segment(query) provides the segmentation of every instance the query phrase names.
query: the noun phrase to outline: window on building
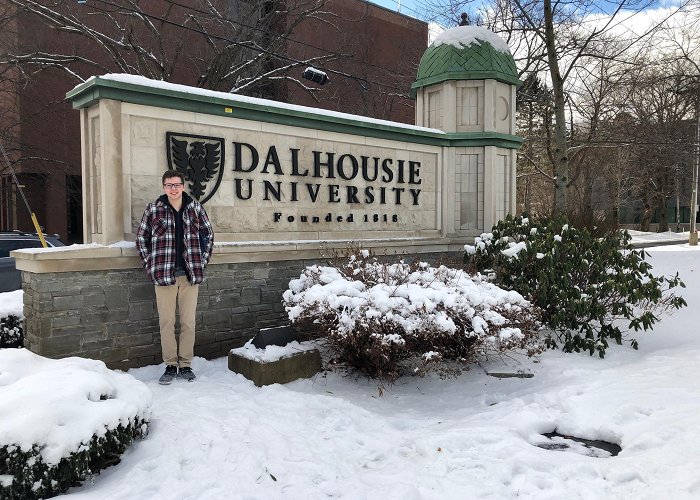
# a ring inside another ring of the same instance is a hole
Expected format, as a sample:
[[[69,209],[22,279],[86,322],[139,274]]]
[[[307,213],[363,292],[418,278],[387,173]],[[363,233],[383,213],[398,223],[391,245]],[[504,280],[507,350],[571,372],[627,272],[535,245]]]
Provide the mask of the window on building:
[[[16,200],[13,181],[10,175],[5,175],[0,178],[0,230],[10,230],[15,229],[16,211]]]
[[[80,243],[83,241],[82,212],[82,192],[81,177],[77,175],[66,175],[67,221],[67,233],[65,241],[69,243]]]

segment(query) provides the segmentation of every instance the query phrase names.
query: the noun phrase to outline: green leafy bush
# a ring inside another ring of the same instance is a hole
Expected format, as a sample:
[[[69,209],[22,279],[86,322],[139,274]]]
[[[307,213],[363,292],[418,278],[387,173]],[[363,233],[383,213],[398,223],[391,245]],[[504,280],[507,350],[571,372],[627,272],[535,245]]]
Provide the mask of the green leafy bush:
[[[62,459],[55,465],[48,465],[43,460],[38,445],[26,452],[14,445],[5,445],[0,448],[0,498],[10,500],[32,500],[52,497],[65,492],[71,487],[77,486],[90,476],[109,466],[119,463],[121,454],[138,438],[145,436],[148,426],[147,422],[137,417],[125,426],[121,425],[112,430],[107,430],[103,436],[94,436],[90,442],[81,446],[79,450]]]
[[[0,348],[12,348],[21,347],[23,343],[23,333],[22,322],[20,318],[11,314],[5,317],[0,317]]]
[[[635,349],[639,346],[635,338],[624,338],[619,320],[629,320],[628,328],[636,331],[650,329],[659,319],[658,314],[688,305],[682,298],[669,290],[685,286],[677,275],[673,277],[655,276],[651,274],[651,265],[645,260],[646,252],[631,247],[629,234],[625,231],[618,231],[596,239],[587,230],[570,227],[564,219],[545,219],[537,220],[509,216],[493,227],[492,232],[483,234],[475,240],[475,246],[466,245],[464,257],[470,271],[490,272],[497,284],[505,288],[516,290],[543,310],[543,321],[552,331],[547,341],[549,347],[561,346],[565,352],[584,351],[604,357],[610,338],[620,345],[626,339]]]
[[[341,366],[347,365],[371,377],[390,382],[402,375],[407,367],[414,366],[414,372],[423,373],[433,368],[446,373],[444,361],[470,362],[475,355],[523,349],[530,355],[541,352],[544,347],[538,335],[540,328],[538,311],[518,293],[502,289],[477,277],[471,277],[462,270],[416,262],[383,263],[372,257],[366,249],[333,266],[309,266],[298,279],[292,280],[284,296],[284,303],[290,319],[300,332],[323,338]]]

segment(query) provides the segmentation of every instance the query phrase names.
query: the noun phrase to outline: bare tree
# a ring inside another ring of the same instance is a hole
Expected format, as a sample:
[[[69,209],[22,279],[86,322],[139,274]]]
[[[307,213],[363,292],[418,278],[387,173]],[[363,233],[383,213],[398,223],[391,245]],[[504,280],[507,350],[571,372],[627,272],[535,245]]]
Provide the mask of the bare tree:
[[[674,19],[665,32],[670,42],[672,57],[682,65],[686,70],[680,72],[679,77],[684,83],[681,92],[693,100],[695,129],[692,151],[692,174],[685,179],[691,179],[691,195],[689,204],[690,230],[689,244],[698,245],[698,237],[696,228],[698,192],[698,172],[700,167],[700,42],[698,38],[699,33],[697,28],[698,14],[698,8],[689,10],[681,19]]]
[[[634,66],[639,53],[646,50],[653,34],[657,33],[669,17],[685,8],[683,4],[640,31],[629,29],[631,17],[654,5],[649,0],[616,0],[603,12],[597,3],[586,0],[572,0],[552,2],[552,0],[493,0],[485,6],[479,6],[470,0],[430,0],[431,9],[437,9],[439,4],[450,16],[461,10],[472,12],[472,17],[506,38],[513,52],[519,68],[526,74],[546,68],[546,81],[551,90],[553,116],[551,142],[553,167],[554,213],[566,213],[568,208],[567,192],[573,184],[570,169],[572,151],[583,151],[581,144],[572,144],[574,124],[579,117],[572,115],[573,101],[582,72],[589,71],[592,61],[607,61]],[[588,132],[596,130],[588,124]]]
[[[335,0],[89,0],[81,5],[75,0],[0,0],[0,131],[13,161],[26,167],[26,176],[35,176],[44,193],[51,193],[62,206],[69,192],[76,192],[76,205],[80,197],[79,190],[67,187],[79,185],[80,158],[76,144],[80,137],[76,116],[65,101],[65,91],[97,74],[124,73],[209,89],[367,114],[379,118],[395,119],[399,107],[402,121],[412,120],[412,104],[408,94],[415,70],[404,64],[403,57],[378,61],[385,51],[395,57],[395,50],[367,52],[376,66],[357,47],[371,47],[371,39],[360,39],[356,34],[370,28],[365,24],[396,25],[407,58],[415,61],[425,48],[425,27],[419,23],[392,23],[383,15],[371,14],[369,24],[355,14],[365,3]],[[328,71],[332,84],[320,87],[301,77],[303,67],[312,66]],[[10,189],[0,173],[0,228],[21,227],[25,222],[5,224],[2,212]],[[60,222],[51,231],[67,233]],[[338,95],[335,101],[327,99],[334,92]],[[354,43],[339,43],[347,38]]]
[[[285,55],[284,49],[294,29],[302,22],[315,18],[331,24],[334,16],[324,10],[324,0],[257,0],[233,2],[222,0],[152,0],[146,3],[135,0],[98,0],[82,5],[70,0],[4,0],[12,7],[6,15],[5,25],[16,17],[22,22],[36,25],[67,35],[63,44],[46,46],[40,36],[31,44],[5,51],[0,57],[0,64],[20,67],[27,75],[48,68],[58,68],[79,82],[96,73],[115,72],[135,74],[166,81],[185,81],[210,89],[250,94],[269,94],[269,87],[281,79],[312,91],[301,80],[290,75],[289,70],[296,67],[316,64],[339,57],[340,54],[317,51],[317,55],[303,60],[295,60]]]
[[[298,68],[344,57],[342,53],[318,49],[303,59],[290,58],[285,52],[288,44],[293,42],[292,31],[303,22],[317,18],[331,25],[336,17],[325,10],[325,0],[148,0],[91,0],[84,5],[72,0],[1,0],[0,6],[0,131],[12,161],[16,164],[21,182],[41,196],[31,204],[37,207],[50,203],[63,207],[68,199],[69,212],[80,212],[80,158],[76,149],[77,124],[64,99],[65,91],[94,75],[117,72],[255,96],[285,100],[291,85],[313,94],[317,88],[306,85]],[[23,211],[12,212],[15,187],[0,172],[0,228],[26,227]],[[67,215],[68,222],[49,222],[49,227],[71,241],[80,241],[80,218]],[[39,207],[36,214],[46,220]],[[49,219],[62,217],[51,213]]]
[[[688,145],[692,143],[692,132],[693,100],[682,92],[683,80],[677,73],[683,71],[673,62],[649,59],[627,72],[610,91],[612,112],[599,123],[601,145],[625,153],[624,161],[612,166],[617,172],[617,180],[625,180],[616,184],[617,196],[631,206],[635,205],[641,209],[637,220],[642,230],[649,230],[653,213],[658,214],[659,231],[669,230],[668,208],[670,199],[680,199],[684,187],[681,181],[687,175],[691,157]],[[681,203],[676,202],[677,214]]]
[[[516,96],[517,106],[516,123],[519,134],[525,139],[517,157],[517,182],[519,209],[528,214],[539,215],[551,213],[553,202],[550,186],[554,178],[550,135],[552,119],[551,92],[541,81],[535,73],[530,73],[524,79],[523,85],[518,89]]]
[[[597,22],[592,22],[592,15],[600,11],[596,4],[582,0],[554,3],[550,0],[512,0],[519,12],[523,28],[533,31],[545,46],[549,78],[552,86],[554,114],[554,154],[556,175],[554,213],[567,213],[567,190],[571,182],[569,168],[569,141],[572,133],[567,128],[567,81],[575,75],[577,70],[594,58],[618,61],[635,57],[629,53],[633,47],[638,52],[643,42],[663,23],[658,23],[644,30],[641,34],[622,29],[622,12],[628,20],[629,12],[638,12],[652,5],[631,0],[620,0],[614,4],[614,11]],[[615,51],[601,53],[601,47],[609,47],[614,44]]]

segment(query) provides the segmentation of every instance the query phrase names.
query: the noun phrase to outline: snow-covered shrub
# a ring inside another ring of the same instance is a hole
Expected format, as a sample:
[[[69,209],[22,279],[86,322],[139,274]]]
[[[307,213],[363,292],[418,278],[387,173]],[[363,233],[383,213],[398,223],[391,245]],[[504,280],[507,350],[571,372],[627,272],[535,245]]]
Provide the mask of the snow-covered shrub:
[[[120,424],[114,429],[109,430],[99,437],[95,435],[87,444],[80,445],[80,449],[63,458],[56,464],[47,464],[41,456],[41,447],[35,445],[29,452],[13,445],[0,446],[0,498],[21,500],[42,499],[52,497],[66,491],[71,487],[78,486],[89,476],[99,473],[102,469],[119,463],[121,454],[138,438],[142,437],[147,426],[147,421],[136,418],[125,426]]]
[[[21,319],[15,315],[11,314],[0,318],[0,348],[12,348],[21,347],[23,343],[23,331]]]
[[[151,394],[146,385],[127,374],[111,371],[100,361],[77,358],[54,360],[44,358],[24,349],[5,349],[0,352],[0,498],[25,500],[51,497],[66,491],[106,467],[118,463],[123,452],[136,439],[146,434],[150,417]]]
[[[560,342],[565,352],[588,350],[592,356],[596,351],[603,358],[610,338],[620,345],[624,339],[619,319],[629,320],[628,327],[637,331],[650,329],[659,319],[658,314],[685,306],[685,300],[669,290],[684,285],[678,277],[653,276],[645,252],[631,247],[629,234],[625,231],[618,231],[595,239],[587,230],[571,227],[562,219],[546,219],[538,220],[509,216],[493,227],[492,232],[483,234],[475,240],[475,244],[465,246],[465,260],[470,270],[491,273],[496,283],[506,288],[516,290],[543,310],[543,322],[553,331],[546,343],[555,348]],[[637,339],[628,339],[633,348],[638,348]]]
[[[468,361],[476,354],[521,349],[533,354],[542,351],[537,334],[539,328],[538,311],[518,293],[504,290],[477,277],[470,277],[463,271],[442,266],[432,267],[425,263],[381,263],[364,250],[348,258],[346,263],[332,267],[315,265],[307,267],[300,278],[292,280],[282,298],[290,320],[300,331],[324,338],[338,360],[348,364],[369,376],[391,381],[400,375],[400,362],[410,359],[422,359],[424,370],[441,361]]]

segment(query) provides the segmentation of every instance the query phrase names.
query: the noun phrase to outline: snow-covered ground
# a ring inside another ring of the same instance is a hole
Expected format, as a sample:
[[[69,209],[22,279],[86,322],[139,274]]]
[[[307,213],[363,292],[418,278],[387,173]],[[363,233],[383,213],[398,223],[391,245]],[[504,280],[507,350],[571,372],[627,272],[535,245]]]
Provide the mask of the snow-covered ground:
[[[688,287],[682,292],[689,306],[662,320],[653,332],[639,333],[640,351],[625,347],[610,348],[606,359],[547,350],[538,361],[520,360],[535,377],[503,379],[490,377],[478,366],[454,379],[406,378],[385,389],[382,397],[373,381],[331,374],[281,385],[258,388],[245,378],[229,371],[224,358],[212,361],[195,358],[193,368],[199,378],[192,384],[179,381],[168,387],[156,384],[163,366],[146,367],[128,372],[151,388],[153,399],[150,435],[127,450],[120,464],[105,471],[83,487],[70,490],[69,499],[311,499],[331,497],[349,499],[619,499],[700,499],[700,352],[695,315],[700,299],[700,284],[694,274],[700,271],[700,248],[684,245],[650,248],[655,273],[680,274]],[[617,457],[597,458],[570,451],[549,451],[533,445],[547,441],[539,434],[555,430],[561,433],[616,442],[623,448]]]

